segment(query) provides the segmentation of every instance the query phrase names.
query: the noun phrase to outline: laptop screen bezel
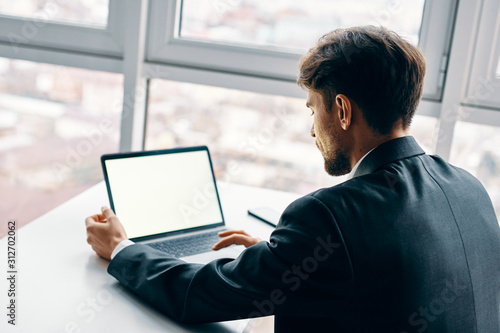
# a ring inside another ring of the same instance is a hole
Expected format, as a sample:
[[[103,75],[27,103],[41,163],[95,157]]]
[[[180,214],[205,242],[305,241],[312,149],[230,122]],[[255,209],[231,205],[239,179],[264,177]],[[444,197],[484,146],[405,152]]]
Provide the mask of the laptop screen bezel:
[[[200,151],[205,151],[207,154],[210,167],[217,200],[221,216],[222,221],[207,225],[199,226],[177,230],[131,238],[129,239],[135,242],[144,241],[153,239],[193,232],[208,229],[225,226],[225,221],[214,172],[211,157],[207,146],[194,146],[190,147],[183,147],[167,149],[119,153],[105,154],[101,156],[101,163],[111,209],[116,213],[115,209],[106,165],[106,161],[116,159],[122,159],[148,156],[172,154]]]

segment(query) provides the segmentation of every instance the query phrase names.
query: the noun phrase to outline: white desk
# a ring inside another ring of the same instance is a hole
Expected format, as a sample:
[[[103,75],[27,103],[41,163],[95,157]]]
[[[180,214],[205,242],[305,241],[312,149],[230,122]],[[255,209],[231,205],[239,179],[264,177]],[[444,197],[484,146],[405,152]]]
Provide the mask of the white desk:
[[[112,277],[106,273],[108,262],[98,257],[86,242],[85,218],[98,212],[103,204],[109,206],[104,182],[103,181],[17,231],[16,235],[17,247],[17,272],[16,326],[7,324],[7,241],[6,236],[0,240],[0,266],[3,273],[0,278],[0,332],[49,332],[53,333],[82,332],[242,332],[249,320],[190,326],[178,324],[150,307],[125,289]],[[230,228],[241,228],[256,236],[267,239],[273,228],[248,216],[246,212],[248,208],[263,206],[268,206],[281,211],[298,196],[293,194],[230,184],[219,184],[221,199],[226,222]]]

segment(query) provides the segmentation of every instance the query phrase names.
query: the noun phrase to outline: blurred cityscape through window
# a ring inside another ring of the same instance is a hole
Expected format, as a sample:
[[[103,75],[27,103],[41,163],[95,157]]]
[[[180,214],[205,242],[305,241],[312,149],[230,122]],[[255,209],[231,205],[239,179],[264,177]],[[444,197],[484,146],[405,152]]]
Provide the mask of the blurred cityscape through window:
[[[316,40],[328,31],[338,28],[369,24],[377,26],[385,26],[403,36],[417,46],[418,42],[425,0],[334,0],[330,1],[318,0],[281,0],[277,1],[259,0],[182,0],[180,37],[217,42],[267,48],[273,47],[295,49],[302,52],[315,44]]]
[[[122,106],[123,75],[0,58],[0,198],[0,216],[16,219],[21,226],[55,207],[103,179],[99,158],[101,154],[118,151],[120,117]],[[0,230],[0,237],[4,236],[7,230]]]
[[[8,0],[0,0],[0,15],[6,15],[27,18],[43,22],[52,21],[67,23],[91,25],[99,27],[103,27],[107,25],[109,6],[109,0],[77,0],[65,1],[43,0],[18,0],[14,1]]]
[[[453,141],[450,159],[450,163],[458,166],[468,171],[480,180],[488,192],[495,208],[497,217],[500,219],[500,153],[499,149],[500,145],[500,130],[498,127],[462,122],[457,122],[454,133]]]
[[[180,146],[207,145],[211,152],[217,179],[231,182],[304,194],[308,193],[323,187],[329,187],[344,181],[345,177],[331,177],[325,173],[323,159],[310,134],[313,119],[305,105],[306,99],[290,98],[215,87],[155,79],[151,81],[146,140],[146,149],[162,149]],[[433,137],[436,133],[437,119],[432,117],[415,116],[411,132],[428,153],[433,153]]]

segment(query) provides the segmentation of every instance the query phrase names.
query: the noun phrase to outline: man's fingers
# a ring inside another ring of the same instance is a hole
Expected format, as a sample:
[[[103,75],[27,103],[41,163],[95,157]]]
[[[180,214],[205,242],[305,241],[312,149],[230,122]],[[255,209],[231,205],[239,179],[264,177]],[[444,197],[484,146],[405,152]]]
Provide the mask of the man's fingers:
[[[243,239],[245,237],[249,237],[247,236],[236,234],[234,234],[224,238],[217,243],[213,246],[213,249],[216,250],[227,247],[234,244],[238,245],[242,245]]]
[[[108,220],[106,221],[110,221],[116,218],[116,216],[112,210],[111,209],[104,206],[101,209],[103,216]]]
[[[85,224],[88,231],[90,229],[88,228],[93,228],[103,222],[98,221],[100,222],[98,222],[95,217],[96,215],[88,217],[85,220]]]
[[[87,227],[93,223],[95,223],[95,221],[92,215],[91,217],[87,217],[85,220],[86,227]]]
[[[88,217],[85,221],[86,225],[86,229],[87,233],[88,236],[101,232],[102,229],[107,227],[104,223],[95,221],[90,217]]]
[[[251,237],[248,233],[243,230],[228,230],[220,232],[218,234],[219,237],[226,237],[235,234],[239,234]]]
[[[128,238],[123,226],[112,210],[106,207],[102,207],[101,210],[102,214],[97,214],[87,217],[85,221],[87,232],[87,241],[98,255],[105,259],[110,260],[112,252],[121,241]]]
[[[236,233],[234,234],[224,238],[216,244],[213,246],[213,250],[218,250],[229,246],[234,244],[237,245],[243,245],[248,248],[249,247],[255,244],[260,241],[260,239]]]
[[[218,233],[219,237],[225,237],[213,246],[213,250],[217,250],[233,245],[233,244],[238,245],[243,245],[247,248],[262,240],[253,237],[243,230],[229,230]]]
[[[89,217],[88,216],[86,220],[85,219],[86,223],[97,222],[103,223],[106,222],[106,217],[104,215],[100,214],[96,214]],[[87,222],[87,220],[88,220],[90,221]]]

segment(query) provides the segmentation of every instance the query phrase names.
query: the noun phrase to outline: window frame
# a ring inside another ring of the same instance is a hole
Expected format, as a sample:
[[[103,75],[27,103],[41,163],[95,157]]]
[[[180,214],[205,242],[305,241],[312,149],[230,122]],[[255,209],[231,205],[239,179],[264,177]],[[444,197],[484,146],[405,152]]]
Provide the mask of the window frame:
[[[426,0],[425,2],[421,28],[419,39],[419,47],[422,51],[426,59],[426,74],[424,78],[423,100],[441,101],[446,77],[449,57],[451,44],[452,33],[455,23],[456,13],[458,6],[458,1],[454,0],[448,0],[444,1],[436,0]]]
[[[500,114],[497,110],[485,109],[467,106],[460,106],[459,113],[457,118],[457,122],[477,124],[480,125],[485,125],[495,127],[499,127],[500,131]]]
[[[146,51],[146,58],[147,62],[239,74],[247,76],[289,81],[296,82],[297,64],[301,54],[297,53],[253,47],[247,47],[215,42],[197,40],[178,37],[181,17],[181,0],[151,0],[148,39]],[[426,0],[424,8],[419,45],[427,59],[427,73],[425,79],[423,99],[431,101],[440,101],[446,69],[454,18],[450,13],[454,13],[457,5],[457,0]],[[290,92],[288,96],[292,97],[294,93]]]
[[[123,57],[124,46],[124,36],[122,32],[125,28],[126,6],[118,0],[110,0],[107,25],[103,27],[92,27],[91,25],[66,23],[47,20],[48,21],[0,14],[0,57],[4,57],[72,66],[77,67],[115,72],[121,72],[120,62]]]
[[[148,39],[146,50],[146,61],[151,62],[195,68],[205,69],[265,78],[290,81],[295,81],[295,72],[300,55],[288,52],[260,49],[253,47],[244,47],[228,44],[200,41],[192,39],[178,38],[181,12],[181,1],[173,0],[151,0],[150,7]]]
[[[469,83],[466,89],[462,103],[464,105],[474,107],[485,107],[500,110],[500,77],[496,77],[496,71],[499,65],[500,57],[500,20],[498,20],[500,13],[500,2],[493,0],[484,0],[481,12],[481,17],[477,36],[473,50],[472,64],[468,78]]]

